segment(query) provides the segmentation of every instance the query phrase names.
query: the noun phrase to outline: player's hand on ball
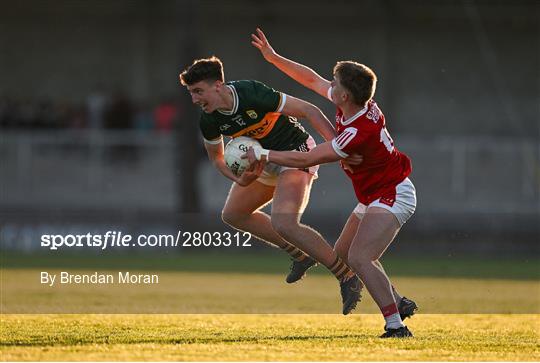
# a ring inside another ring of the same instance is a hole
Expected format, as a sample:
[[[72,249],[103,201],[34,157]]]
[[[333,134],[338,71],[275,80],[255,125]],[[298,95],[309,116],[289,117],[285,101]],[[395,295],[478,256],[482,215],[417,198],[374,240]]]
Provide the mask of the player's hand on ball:
[[[272,62],[273,59],[276,55],[276,53],[272,47],[269,43],[265,35],[261,29],[257,27],[256,34],[251,34],[252,40],[252,45],[261,51],[261,53],[268,62]]]
[[[266,150],[259,146],[250,146],[247,152],[241,156],[241,159],[248,159],[249,163],[252,164],[257,161],[266,161],[268,160],[268,156],[269,150]]]
[[[250,166],[246,169],[238,179],[237,183],[242,186],[246,186],[250,184],[254,181],[260,176],[263,171],[266,164],[266,160],[259,161],[255,160],[254,162],[250,162]]]
[[[247,158],[250,164],[252,164],[256,162],[257,161],[254,149],[252,148],[254,147],[249,147],[247,153],[243,155],[242,156],[243,159]]]

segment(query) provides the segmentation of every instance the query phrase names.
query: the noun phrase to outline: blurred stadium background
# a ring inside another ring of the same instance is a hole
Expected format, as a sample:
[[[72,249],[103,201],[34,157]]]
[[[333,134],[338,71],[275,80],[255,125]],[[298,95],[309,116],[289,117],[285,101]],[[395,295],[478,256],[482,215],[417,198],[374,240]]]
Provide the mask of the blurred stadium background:
[[[416,214],[405,227],[391,253],[431,255],[472,254],[538,258],[540,235],[540,28],[538,2],[524,0],[502,1],[342,1],[218,1],[128,0],[106,1],[58,0],[51,2],[27,0],[4,2],[0,14],[0,236],[3,251],[37,251],[41,231],[108,229],[119,227],[133,231],[206,230],[224,229],[219,215],[230,184],[207,162],[197,124],[198,113],[177,78],[179,72],[195,58],[217,54],[224,62],[227,79],[259,79],[272,87],[317,104],[332,120],[334,112],[332,105],[294,82],[265,62],[250,44],[250,32],[261,25],[279,53],[307,64],[328,78],[336,61],[351,59],[368,64],[379,74],[377,100],[385,113],[397,146],[412,157],[419,202]],[[304,219],[333,242],[355,204],[350,183],[336,166],[323,166]]]

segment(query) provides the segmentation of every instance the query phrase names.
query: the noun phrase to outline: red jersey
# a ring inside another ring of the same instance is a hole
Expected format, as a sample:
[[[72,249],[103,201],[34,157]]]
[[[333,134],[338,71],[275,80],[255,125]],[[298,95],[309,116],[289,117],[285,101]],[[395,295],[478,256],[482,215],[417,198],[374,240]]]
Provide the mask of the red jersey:
[[[409,158],[395,148],[393,141],[386,128],[384,115],[374,101],[370,100],[364,108],[351,118],[344,121],[342,111],[338,108],[336,116],[336,127],[338,136],[332,140],[332,145],[335,152],[344,158],[351,154],[356,153],[363,156],[363,162],[354,168],[354,172],[344,169],[345,173],[351,178],[357,198],[362,204],[367,205],[380,198],[383,203],[392,206],[395,200],[396,186],[404,180],[411,172],[411,163]]]

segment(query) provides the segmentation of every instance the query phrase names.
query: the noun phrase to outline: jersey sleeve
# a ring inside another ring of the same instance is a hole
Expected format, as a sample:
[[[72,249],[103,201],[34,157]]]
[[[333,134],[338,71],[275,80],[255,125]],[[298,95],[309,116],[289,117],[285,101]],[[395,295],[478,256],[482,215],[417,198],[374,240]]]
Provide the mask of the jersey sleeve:
[[[222,142],[222,136],[215,124],[204,114],[202,114],[199,123],[200,128],[205,142],[211,144],[218,144]]]
[[[265,112],[281,112],[286,102],[287,95],[283,93],[275,90],[269,87],[263,83],[258,81],[251,81],[253,89],[253,100],[257,105],[258,108]]]
[[[367,137],[367,134],[362,132],[355,127],[348,127],[332,140],[332,146],[334,150],[337,154],[343,158],[347,157],[351,154],[358,152],[358,147],[364,142]]]

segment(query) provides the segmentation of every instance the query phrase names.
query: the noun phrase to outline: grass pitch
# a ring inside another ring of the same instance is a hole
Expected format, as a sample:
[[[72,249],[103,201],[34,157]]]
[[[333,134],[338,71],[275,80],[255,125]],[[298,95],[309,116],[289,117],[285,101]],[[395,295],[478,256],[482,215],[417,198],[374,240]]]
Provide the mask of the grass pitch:
[[[0,305],[3,313],[103,313],[110,314],[121,313],[200,314],[340,314],[342,306],[338,282],[329,274],[311,274],[299,283],[287,285],[284,281],[284,274],[217,272],[200,273],[177,271],[159,271],[159,285],[71,285],[50,287],[39,283],[40,269],[3,269],[2,274],[2,296]],[[465,313],[506,314],[540,313],[540,284],[535,280],[480,279],[402,276],[391,278],[394,284],[402,294],[415,300],[423,313],[438,314],[444,313],[461,314]],[[362,301],[356,309],[357,313],[379,313],[378,308],[365,289]],[[68,269],[72,273],[90,273],[94,270]],[[60,269],[47,271],[59,273]]]
[[[10,256],[2,261],[1,280],[0,357],[1,361],[128,361],[350,361],[365,360],[496,361],[503,360],[540,361],[540,289],[538,261],[491,261],[476,260],[397,259],[387,264],[393,281],[400,291],[418,302],[422,311],[406,322],[416,336],[413,340],[379,340],[384,323],[368,293],[352,316],[336,314],[341,308],[337,282],[322,269],[311,271],[307,279],[291,286],[283,283],[288,261],[281,256],[203,256],[152,260],[152,255],[143,258],[83,260]],[[70,271],[75,272],[116,270],[156,271],[161,275],[160,285],[119,287],[87,286],[70,286],[52,289],[39,284],[39,271]]]
[[[289,261],[283,254],[207,254],[152,255],[86,256],[64,256],[55,254],[40,258],[34,255],[8,256],[3,260],[0,278],[2,293],[0,304],[2,313],[164,313],[275,314],[285,313],[308,314],[333,314],[342,312],[338,282],[321,266],[309,271],[308,277],[299,283],[288,285],[284,281]],[[384,263],[398,291],[418,302],[422,313],[437,314],[451,313],[540,314],[540,261],[499,259],[495,261],[476,259],[436,258],[393,258]],[[159,284],[153,285],[58,285],[51,287],[40,283],[40,271],[59,274],[61,270],[79,274],[88,274],[96,271],[113,274],[119,271],[159,274]],[[364,298],[357,309],[359,313],[379,313],[378,309],[368,293],[364,291]]]
[[[231,315],[205,314],[189,315],[4,315],[1,319],[1,359],[5,361],[81,360],[100,361],[104,360],[203,361],[219,360],[224,361],[345,361],[368,360],[374,361],[401,360],[459,361],[540,360],[538,327],[540,323],[539,315],[496,315],[492,314],[472,315],[417,315],[407,323],[416,336],[413,340],[383,340],[376,337],[382,330],[382,321],[379,315],[355,315],[351,316],[327,315],[287,315],[243,314]]]

